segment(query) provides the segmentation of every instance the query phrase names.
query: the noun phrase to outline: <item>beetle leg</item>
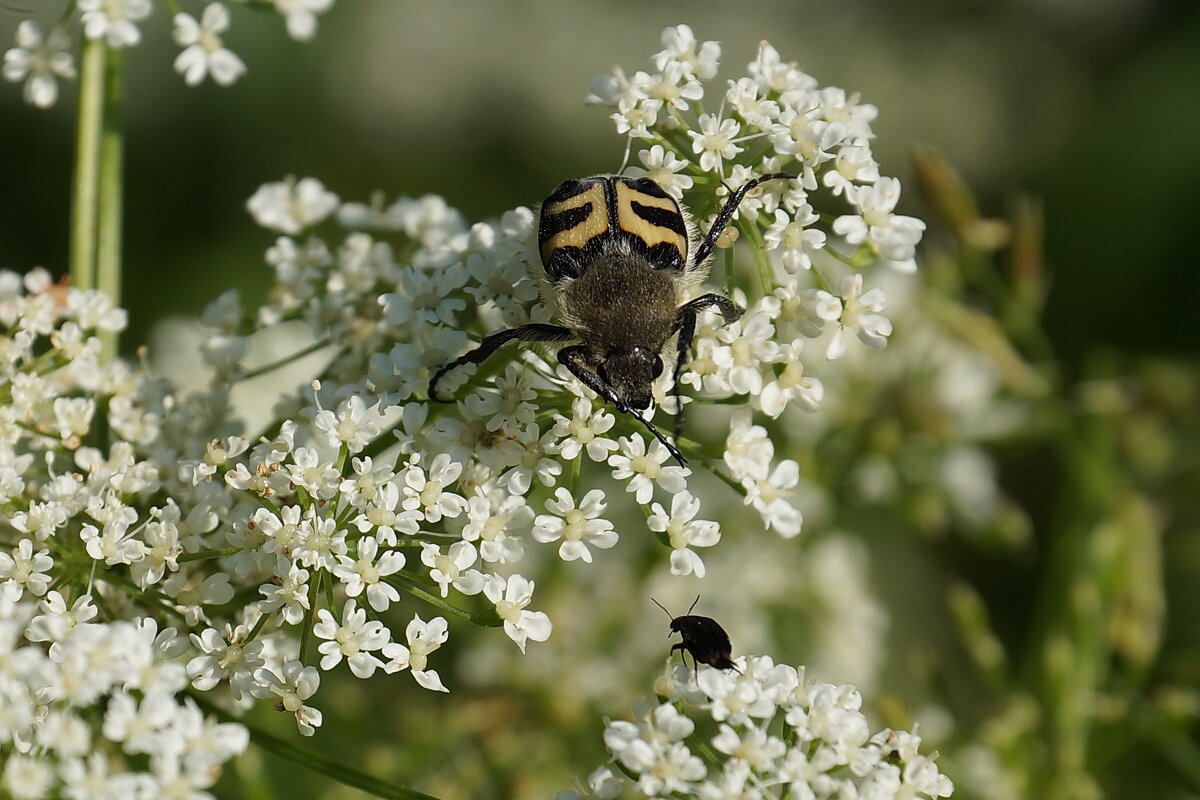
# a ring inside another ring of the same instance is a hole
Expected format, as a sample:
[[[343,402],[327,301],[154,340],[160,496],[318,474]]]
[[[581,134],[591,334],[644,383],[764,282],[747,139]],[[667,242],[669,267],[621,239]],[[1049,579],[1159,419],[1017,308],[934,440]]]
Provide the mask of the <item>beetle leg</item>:
[[[671,657],[677,650],[681,652],[681,658],[684,665],[686,668],[686,658],[690,651],[688,650],[686,645],[682,641],[673,645],[670,652]],[[693,669],[695,677],[698,679],[698,663],[693,653]]]
[[[627,414],[638,420],[662,443],[681,466],[686,466],[686,460],[674,445],[648,420],[637,413],[618,397],[613,387],[587,366],[585,359],[585,350],[580,344],[561,349],[558,353],[558,359],[574,375],[590,389],[615,406],[619,412]]]
[[[697,248],[690,268],[701,266],[711,254],[715,247],[718,239],[731,220],[738,206],[748,192],[765,182],[777,179],[793,179],[798,176],[786,173],[771,173],[754,178],[732,193],[721,210],[717,215],[705,239]]]
[[[484,361],[502,345],[512,340],[539,342],[557,342],[568,341],[578,337],[568,328],[544,323],[532,323],[515,328],[498,331],[484,337],[479,346],[451,362],[441,367],[432,377],[429,383],[428,392],[430,400],[437,402],[451,402],[441,400],[437,395],[436,386],[441,377],[454,368],[470,363],[478,364]]]
[[[682,433],[684,409],[681,399],[680,377],[689,360],[690,349],[694,339],[697,315],[700,311],[710,307],[716,307],[720,312],[726,324],[732,323],[741,317],[744,312],[742,308],[725,296],[709,292],[686,303],[678,309],[674,329],[679,331],[677,347],[677,357],[675,366],[672,391],[676,400],[675,437],[678,441]]]

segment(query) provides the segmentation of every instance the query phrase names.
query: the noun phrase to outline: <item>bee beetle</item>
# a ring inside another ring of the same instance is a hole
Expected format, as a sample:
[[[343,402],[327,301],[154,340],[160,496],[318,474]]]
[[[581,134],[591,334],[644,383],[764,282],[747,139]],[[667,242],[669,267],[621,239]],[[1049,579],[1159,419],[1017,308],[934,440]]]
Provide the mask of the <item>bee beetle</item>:
[[[692,296],[705,277],[715,245],[747,193],[768,180],[795,178],[790,174],[774,173],[756,177],[732,192],[702,241],[694,232],[678,203],[651,179],[605,175],[565,181],[541,204],[538,232],[540,256],[561,324],[532,323],[491,333],[475,349],[440,368],[429,382],[429,398],[437,401],[437,383],[449,370],[467,363],[480,363],[510,340],[566,345],[557,350],[557,359],[586,386],[624,413],[637,417],[682,465],[685,460],[673,443],[639,413],[652,405],[652,383],[665,370],[662,355],[668,340],[678,333],[672,390],[676,400],[675,439],[681,435],[683,417],[679,379],[687,363],[699,312],[714,307],[728,324],[738,319],[744,310],[722,294],[709,293]]]
[[[695,669],[699,662],[724,670],[732,669],[739,672],[731,657],[731,644],[728,636],[721,626],[711,618],[690,614],[700,599],[699,594],[685,616],[673,617],[669,611],[656,600],[652,599],[671,619],[670,626],[671,633],[681,633],[682,641],[674,644],[670,652],[681,651],[692,654]]]

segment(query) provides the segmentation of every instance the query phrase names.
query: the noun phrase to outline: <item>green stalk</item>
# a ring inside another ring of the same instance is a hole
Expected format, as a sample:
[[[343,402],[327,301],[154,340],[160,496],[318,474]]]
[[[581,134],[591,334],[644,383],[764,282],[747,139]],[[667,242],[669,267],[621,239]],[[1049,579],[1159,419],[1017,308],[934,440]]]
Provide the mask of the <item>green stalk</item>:
[[[276,756],[299,766],[318,772],[343,785],[352,787],[376,797],[398,800],[438,800],[429,795],[389,783],[362,772],[350,768],[340,762],[326,757],[317,752],[298,747],[287,740],[268,732],[245,720],[238,718],[211,702],[199,692],[193,692],[189,695],[205,712],[213,715],[225,722],[236,722],[248,730],[251,743]]]
[[[109,297],[115,305],[121,306],[122,263],[121,258],[123,207],[122,197],[123,149],[121,110],[122,89],[121,72],[123,52],[120,48],[107,49],[104,65],[102,136],[100,144],[98,229],[97,234],[96,287]],[[101,362],[107,362],[116,357],[118,350],[118,336],[116,332],[102,331],[98,333],[102,343]]]
[[[105,68],[107,47],[103,40],[86,40],[83,45],[80,62],[79,108],[77,126],[76,159],[72,191],[72,219],[70,239],[70,282],[75,288],[86,289],[96,288],[97,209],[99,201],[99,183],[101,152],[101,138],[105,92]]]

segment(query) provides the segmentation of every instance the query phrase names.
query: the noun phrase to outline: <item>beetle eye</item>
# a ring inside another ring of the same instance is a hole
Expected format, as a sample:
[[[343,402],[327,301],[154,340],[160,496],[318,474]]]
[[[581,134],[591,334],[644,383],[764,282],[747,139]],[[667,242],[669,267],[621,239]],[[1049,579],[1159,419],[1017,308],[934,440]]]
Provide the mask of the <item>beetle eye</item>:
[[[653,364],[653,377],[656,378],[662,374],[664,367],[662,359],[656,354]]]

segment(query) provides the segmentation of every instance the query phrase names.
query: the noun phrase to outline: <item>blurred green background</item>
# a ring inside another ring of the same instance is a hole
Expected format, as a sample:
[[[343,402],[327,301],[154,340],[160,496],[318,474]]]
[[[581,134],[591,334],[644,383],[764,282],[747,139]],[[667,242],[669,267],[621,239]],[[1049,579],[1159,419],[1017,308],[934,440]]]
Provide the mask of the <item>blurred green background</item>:
[[[540,199],[563,178],[617,169],[624,147],[603,110],[582,104],[591,79],[619,64],[629,73],[646,67],[664,26],[686,21],[700,38],[723,42],[723,75],[740,75],[763,37],[825,85],[842,86],[880,107],[875,150],[885,172],[905,180],[904,211],[925,217],[908,164],[912,146],[930,144],[961,170],[988,215],[1003,216],[1019,190],[1043,199],[1050,292],[1044,321],[1066,376],[1122,371],[1132,357],[1158,355],[1194,360],[1200,340],[1192,288],[1197,265],[1191,243],[1200,214],[1200,10],[1188,2],[1053,0],[986,2],[695,3],[405,2],[398,0],[342,0],[320,20],[316,40],[305,45],[288,40],[278,15],[237,8],[227,41],[250,69],[235,86],[187,88],[174,70],[169,16],[160,4],[143,30],[146,42],[128,53],[126,290],[132,325],[122,344],[131,352],[165,315],[195,316],[221,290],[236,285],[255,306],[272,280],[261,255],[274,238],[253,224],[243,205],[260,183],[313,174],[345,200],[437,193],[476,221]],[[458,769],[499,797],[534,796],[519,776],[526,757],[556,786],[600,759],[600,719],[576,704],[530,706],[520,695],[557,702],[578,682],[601,681],[584,693],[604,714],[623,714],[620,656],[610,665],[593,650],[632,639],[665,645],[665,619],[638,628],[558,629],[553,639],[514,666],[510,644],[494,631],[500,661],[479,653],[439,667],[455,692],[449,699],[412,689],[407,677],[331,681],[321,690],[328,730],[359,734],[316,739],[326,754],[404,781],[435,770],[424,790],[453,798]],[[66,270],[74,88],[49,113],[27,107],[11,84],[0,91],[0,268]],[[955,539],[927,549],[880,522],[870,543],[889,601],[941,567],[967,579],[987,598],[998,636],[1019,650],[1039,574],[1037,538],[1053,507],[1059,477],[1035,450],[1008,455],[1001,481],[1034,519],[1034,546],[993,560]],[[1176,683],[1200,683],[1199,556],[1194,536],[1166,542],[1167,584],[1173,602],[1162,672]],[[586,619],[597,597],[622,597],[642,614],[641,582],[574,565],[557,565],[562,619]],[[17,0],[0,9],[0,41],[10,42],[18,21],[31,15],[46,26],[60,15],[66,0]],[[945,643],[927,630],[946,621],[919,605],[892,610],[893,633],[938,648]],[[1176,482],[1169,492],[1184,511],[1170,520],[1172,530],[1194,531],[1200,520],[1194,498]],[[736,644],[764,640],[749,597],[730,625]],[[806,552],[772,541],[776,582],[803,568]],[[572,751],[573,739],[531,745],[538,732],[558,727],[587,733],[591,753]],[[626,541],[625,558],[644,573],[663,560],[663,550]],[[252,758],[238,763],[250,789],[222,796],[271,797]],[[447,743],[438,722],[448,706],[469,740]],[[717,568],[702,589],[713,598],[742,575]],[[572,647],[591,663],[587,681],[570,659]],[[301,796],[317,796],[306,775],[292,776]],[[1157,770],[1160,761],[1130,757],[1129,769]],[[270,720],[287,737],[291,720]]]
[[[1200,14],[1195,3],[1146,0],[1010,0],[1003,2],[700,3],[408,2],[397,0],[345,0],[321,18],[317,39],[305,45],[287,39],[278,15],[238,8],[226,43],[243,57],[250,70],[235,86],[188,89],[170,67],[178,49],[169,37],[169,16],[160,5],[144,27],[146,43],[130,52],[126,303],[132,314],[131,345],[164,313],[196,314],[216,286],[239,285],[255,297],[269,278],[256,257],[265,241],[242,207],[257,185],[290,174],[315,174],[344,199],[365,198],[376,188],[395,194],[440,193],[474,220],[537,201],[565,176],[614,170],[623,150],[603,111],[581,102],[592,77],[618,64],[630,71],[645,68],[663,26],[687,21],[699,38],[723,41],[725,72],[741,71],[763,37],[824,84],[845,87],[880,107],[877,153],[887,173],[905,176],[908,147],[932,143],[963,171],[992,214],[1000,212],[1013,188],[1027,188],[1045,197],[1052,284],[1049,330],[1068,359],[1099,343],[1133,350],[1193,353],[1200,338],[1189,287],[1197,263],[1191,241],[1200,212]],[[74,91],[48,113],[23,105],[17,86],[0,91],[0,137],[6,190],[0,198],[1,265],[19,270],[40,264],[59,274],[65,263]],[[46,26],[58,17],[67,0],[16,0],[0,9],[0,41],[10,42],[19,19],[32,15]],[[909,185],[908,210],[920,213]]]

